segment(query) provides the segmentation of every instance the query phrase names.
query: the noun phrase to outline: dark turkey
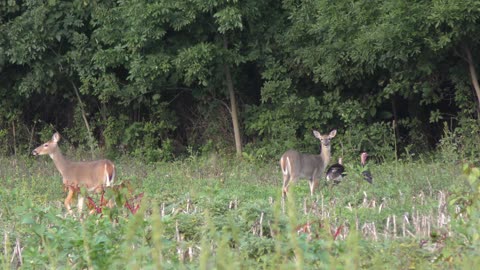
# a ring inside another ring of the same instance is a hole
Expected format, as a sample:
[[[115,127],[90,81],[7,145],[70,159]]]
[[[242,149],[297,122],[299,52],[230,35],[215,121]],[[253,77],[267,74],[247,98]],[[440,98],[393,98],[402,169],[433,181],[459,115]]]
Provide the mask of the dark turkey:
[[[342,179],[346,174],[344,173],[345,171],[345,169],[343,165],[342,158],[339,158],[337,164],[334,164],[329,167],[326,173],[326,177],[328,181],[333,181],[334,184],[336,184],[340,183]]]

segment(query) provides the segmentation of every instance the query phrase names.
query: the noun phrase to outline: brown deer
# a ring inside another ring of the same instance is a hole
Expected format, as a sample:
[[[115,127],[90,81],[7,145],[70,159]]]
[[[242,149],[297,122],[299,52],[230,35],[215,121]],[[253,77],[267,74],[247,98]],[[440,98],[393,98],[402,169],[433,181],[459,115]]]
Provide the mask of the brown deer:
[[[53,135],[52,139],[36,148],[32,153],[35,156],[48,154],[52,159],[57,169],[62,176],[65,189],[69,191],[64,203],[69,213],[72,213],[70,205],[72,199],[76,192],[78,195],[78,212],[81,213],[83,208],[84,198],[78,190],[83,187],[89,192],[95,192],[99,193],[104,191],[105,187],[111,186],[113,183],[115,175],[115,167],[112,161],[106,159],[84,162],[79,162],[71,161],[65,158],[58,147],[58,143],[61,137],[58,132]]]
[[[316,187],[318,187],[319,179],[323,177],[324,172],[331,158],[331,147],[330,143],[331,139],[335,137],[336,133],[336,130],[332,130],[328,135],[321,135],[319,131],[314,130],[313,132],[315,137],[321,141],[321,151],[320,155],[304,154],[294,150],[289,150],[283,154],[280,160],[280,164],[283,175],[283,197],[287,196],[288,187],[291,182],[297,182],[299,178],[305,178],[309,180],[310,192],[312,197]]]

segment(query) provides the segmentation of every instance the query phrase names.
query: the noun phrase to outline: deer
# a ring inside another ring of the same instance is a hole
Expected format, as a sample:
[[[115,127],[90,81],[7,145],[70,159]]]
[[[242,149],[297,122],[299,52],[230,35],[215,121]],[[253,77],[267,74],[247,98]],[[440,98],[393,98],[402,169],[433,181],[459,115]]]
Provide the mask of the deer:
[[[298,151],[292,149],[285,152],[280,159],[280,164],[283,176],[283,186],[282,193],[284,199],[287,194],[289,185],[291,182],[296,183],[301,178],[305,178],[309,180],[310,192],[311,196],[313,196],[315,188],[318,186],[319,180],[322,177],[331,157],[331,147],[330,143],[331,139],[335,137],[337,131],[334,129],[327,135],[323,135],[319,132],[315,130],[313,132],[314,136],[321,142],[321,153],[317,155],[301,153]]]
[[[78,211],[80,215],[83,209],[84,199],[85,199],[79,190],[82,187],[86,188],[87,192],[94,193],[92,192],[100,193],[104,191],[106,187],[112,186],[115,178],[115,166],[113,162],[107,159],[88,161],[71,161],[63,156],[57,144],[61,138],[60,134],[56,131],[53,135],[51,140],[42,144],[32,151],[33,156],[44,155],[49,155],[63,179],[63,184],[66,190],[68,190],[68,194],[64,202],[65,207],[70,214],[72,214],[71,205],[71,201],[74,195],[78,192]],[[110,206],[114,203],[113,202],[109,202]]]

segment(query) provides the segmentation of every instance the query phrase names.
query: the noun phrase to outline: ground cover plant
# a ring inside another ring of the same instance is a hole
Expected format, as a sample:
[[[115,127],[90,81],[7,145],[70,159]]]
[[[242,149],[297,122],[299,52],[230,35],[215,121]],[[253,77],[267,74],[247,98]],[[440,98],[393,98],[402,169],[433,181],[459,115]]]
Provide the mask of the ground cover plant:
[[[337,186],[325,185],[310,198],[308,184],[303,180],[293,187],[288,199],[284,203],[281,198],[281,174],[277,163],[251,163],[217,155],[193,156],[183,161],[147,164],[127,158],[117,161],[118,181],[129,181],[135,193],[145,193],[140,207],[135,214],[121,205],[98,214],[79,216],[67,215],[62,203],[64,195],[59,174],[55,170],[50,160],[25,157],[17,159],[2,159],[0,199],[0,226],[2,241],[0,261],[3,268],[37,269],[42,268],[69,269],[180,269],[307,269],[334,268],[338,269],[381,268],[413,269],[462,267],[467,268],[478,263],[479,201],[479,170],[473,166],[429,160],[387,162],[370,166],[374,179],[372,186],[353,172]]]

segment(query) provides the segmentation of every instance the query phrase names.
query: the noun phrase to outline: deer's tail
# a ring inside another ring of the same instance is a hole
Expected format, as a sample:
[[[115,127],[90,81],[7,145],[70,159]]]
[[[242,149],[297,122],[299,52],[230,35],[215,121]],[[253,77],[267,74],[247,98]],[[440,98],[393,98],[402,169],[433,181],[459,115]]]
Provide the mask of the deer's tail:
[[[111,162],[106,162],[104,166],[104,182],[107,187],[110,186],[112,186],[114,181],[115,175],[115,165]]]
[[[282,156],[280,163],[283,175],[288,175],[291,171],[291,163],[289,157],[286,157]]]

